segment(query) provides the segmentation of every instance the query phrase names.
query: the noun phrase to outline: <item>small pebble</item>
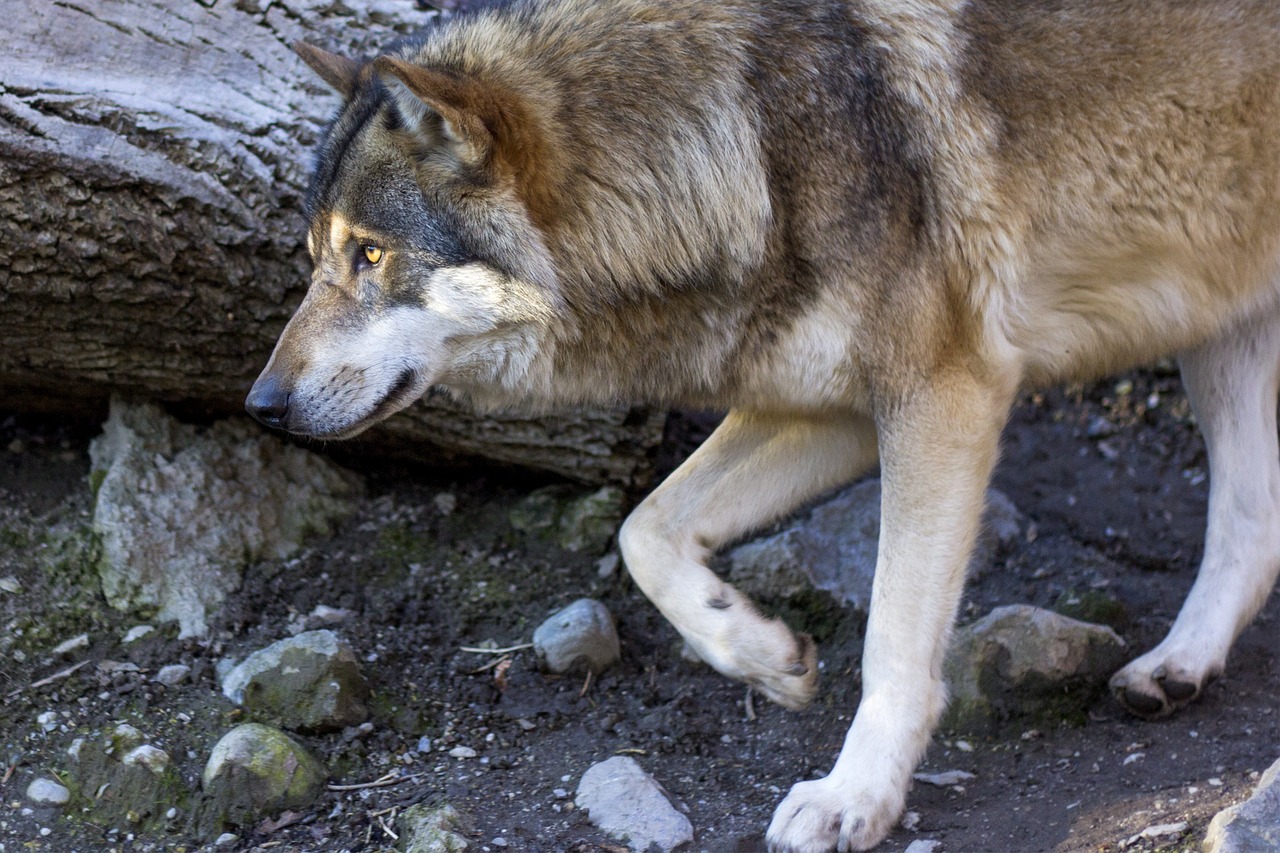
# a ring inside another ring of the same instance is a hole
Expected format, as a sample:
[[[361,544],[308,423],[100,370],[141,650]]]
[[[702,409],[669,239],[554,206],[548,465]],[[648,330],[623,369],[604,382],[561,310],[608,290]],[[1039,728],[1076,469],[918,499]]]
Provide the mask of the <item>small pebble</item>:
[[[59,644],[52,649],[52,654],[56,656],[66,656],[78,650],[89,647],[89,636],[85,633],[71,638]]]
[[[496,847],[503,848],[507,847],[508,843],[504,837],[499,836],[492,839],[490,843],[491,844]]]
[[[477,754],[476,750],[466,746],[459,746],[450,750],[448,754],[452,757],[465,759],[474,758]]]
[[[431,751],[432,743],[431,738],[424,736],[419,739],[416,750],[421,753],[428,753]]]
[[[336,624],[345,621],[353,615],[353,612],[349,610],[331,607],[326,605],[318,605],[309,613],[309,618],[326,625]]]
[[[154,626],[144,624],[132,627],[123,637],[122,642],[126,645],[130,643],[135,642],[155,632]]]
[[[18,594],[22,592],[22,586],[15,576],[7,576],[0,579],[0,591],[12,594]]]
[[[911,842],[903,853],[936,853],[941,847],[941,842],[936,840],[928,840],[920,839]]]
[[[175,686],[186,680],[191,671],[191,667],[183,664],[173,664],[162,667],[156,674],[153,680],[166,686]]]
[[[59,718],[57,712],[51,710],[39,714],[36,719],[38,724],[43,731],[47,732],[51,732],[57,729],[60,724]]]
[[[214,847],[229,847],[235,844],[240,838],[234,833],[227,832],[218,836],[214,843]]]
[[[940,787],[947,787],[959,784],[976,778],[974,774],[959,770],[951,770],[937,773],[916,773],[913,778],[917,781]]]
[[[433,503],[438,512],[443,516],[448,516],[452,514],[457,506],[457,500],[456,496],[448,492],[441,492],[434,497]]]
[[[47,805],[64,805],[70,800],[70,791],[63,785],[53,780],[46,778],[37,778],[30,783],[26,790],[26,798],[33,803]]]
[[[597,570],[597,576],[601,579],[608,579],[612,577],[617,573],[620,562],[620,556],[616,553],[610,553],[598,560],[596,564]]]

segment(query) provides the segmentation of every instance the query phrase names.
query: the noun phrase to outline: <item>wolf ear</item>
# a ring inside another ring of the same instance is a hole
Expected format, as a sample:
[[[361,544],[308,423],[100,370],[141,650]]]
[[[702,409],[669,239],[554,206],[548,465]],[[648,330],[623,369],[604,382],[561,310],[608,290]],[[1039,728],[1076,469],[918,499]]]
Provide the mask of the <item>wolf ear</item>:
[[[408,127],[420,130],[432,126],[437,127],[443,142],[458,159],[471,164],[482,163],[493,147],[494,141],[483,116],[492,105],[476,82],[435,69],[427,68],[390,56],[382,56],[374,60],[374,69],[391,93],[401,117]]]
[[[308,43],[300,41],[293,44],[292,48],[297,55],[329,85],[345,97],[349,98],[353,95],[363,65],[356,60],[334,54]]]

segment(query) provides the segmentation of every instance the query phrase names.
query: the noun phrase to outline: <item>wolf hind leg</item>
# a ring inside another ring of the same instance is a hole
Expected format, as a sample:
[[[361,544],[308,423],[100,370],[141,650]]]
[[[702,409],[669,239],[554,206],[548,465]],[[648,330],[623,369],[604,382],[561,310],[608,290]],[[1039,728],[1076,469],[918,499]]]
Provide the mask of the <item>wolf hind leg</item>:
[[[1232,643],[1262,606],[1280,574],[1280,449],[1277,438],[1277,391],[1280,386],[1280,314],[1273,314],[1236,329],[1181,357],[1182,377],[1206,442],[1211,480],[1204,556],[1196,580],[1168,635],[1158,646],[1130,663],[1111,678],[1112,693],[1133,713],[1146,717],[1164,716],[1197,698],[1209,680],[1222,672]]]
[[[636,583],[703,660],[723,674],[752,684],[771,700],[795,709],[811,701],[817,684],[816,650],[810,637],[794,635],[780,620],[763,618],[750,600],[707,568],[707,559],[715,549],[778,518],[811,497],[850,480],[874,466],[877,456],[875,430],[869,418],[848,414],[814,417],[734,411],[693,455],[636,508],[624,524],[619,539],[624,560]]]

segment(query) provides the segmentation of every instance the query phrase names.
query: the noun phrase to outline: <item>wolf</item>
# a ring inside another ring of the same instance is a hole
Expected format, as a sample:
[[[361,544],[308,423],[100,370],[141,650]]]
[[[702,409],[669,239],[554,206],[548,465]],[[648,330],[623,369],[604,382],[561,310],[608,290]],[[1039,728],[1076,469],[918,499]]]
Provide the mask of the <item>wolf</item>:
[[[1158,717],[1191,702],[1224,667],[1232,642],[1266,600],[1280,570],[1280,462],[1276,418],[1280,352],[1280,3],[1258,0],[515,0],[447,17],[372,57],[352,58],[299,44],[301,58],[345,99],[322,141],[305,207],[314,270],[309,290],[247,398],[247,410],[268,426],[310,436],[350,437],[437,388],[480,407],[544,408],[629,401],[729,411],[715,433],[633,511],[619,532],[620,549],[634,581],[706,663],[791,709],[806,705],[817,690],[816,648],[707,569],[709,554],[879,463],[883,479],[882,526],[863,659],[860,705],[829,776],[797,783],[777,808],[766,835],[772,851],[865,850],[882,840],[902,811],[912,772],[946,703],[941,668],[1004,423],[1021,389],[1093,378],[1175,354],[1208,448],[1211,481],[1204,563],[1167,638],[1114,675],[1112,691],[1136,715]]]

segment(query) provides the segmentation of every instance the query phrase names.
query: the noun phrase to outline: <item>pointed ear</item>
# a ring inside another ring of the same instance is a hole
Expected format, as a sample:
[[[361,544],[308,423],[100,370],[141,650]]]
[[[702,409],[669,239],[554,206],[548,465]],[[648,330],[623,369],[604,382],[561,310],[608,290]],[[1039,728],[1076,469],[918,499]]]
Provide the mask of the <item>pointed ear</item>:
[[[359,61],[331,53],[308,43],[300,41],[294,43],[292,47],[296,54],[331,87],[348,99],[353,95],[363,65]]]
[[[472,164],[482,163],[493,148],[494,140],[484,118],[493,106],[478,83],[446,72],[417,65],[395,57],[382,56],[374,60],[374,69],[389,90],[407,127],[422,131],[432,127],[437,128],[443,142],[460,160]]]

